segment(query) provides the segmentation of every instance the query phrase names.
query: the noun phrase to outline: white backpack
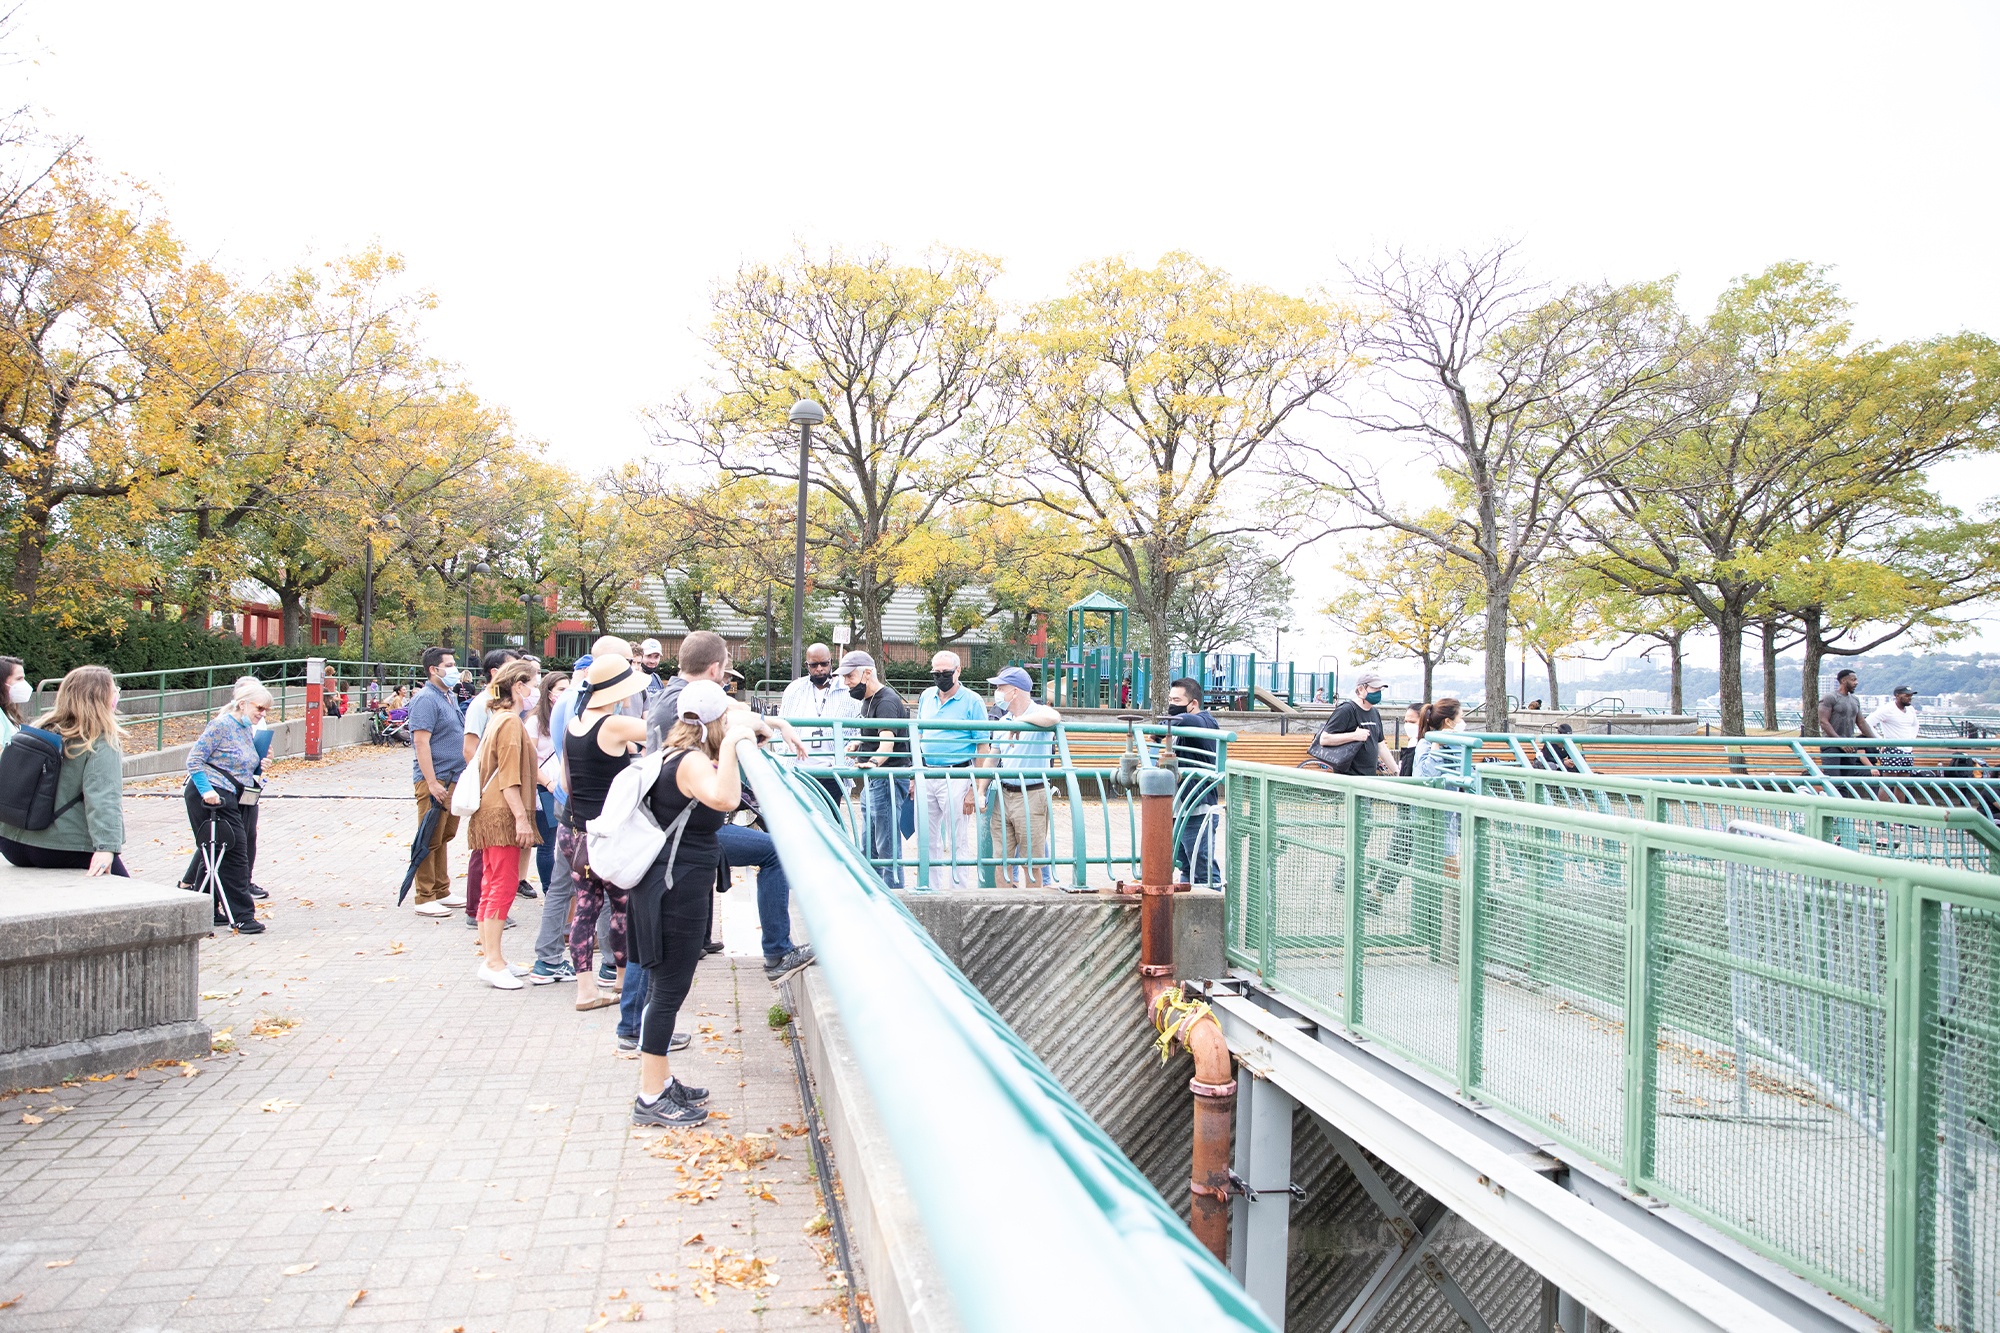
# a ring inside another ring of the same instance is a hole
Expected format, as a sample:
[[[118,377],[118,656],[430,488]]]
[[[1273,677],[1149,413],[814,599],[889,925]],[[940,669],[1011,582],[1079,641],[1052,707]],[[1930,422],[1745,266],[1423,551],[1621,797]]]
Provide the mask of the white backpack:
[[[628,890],[639,885],[666,846],[669,830],[661,828],[653,814],[647,797],[660,776],[665,755],[658,752],[638,758],[614,778],[599,816],[587,822],[589,870],[602,880]],[[675,850],[695,804],[690,801],[671,825]]]

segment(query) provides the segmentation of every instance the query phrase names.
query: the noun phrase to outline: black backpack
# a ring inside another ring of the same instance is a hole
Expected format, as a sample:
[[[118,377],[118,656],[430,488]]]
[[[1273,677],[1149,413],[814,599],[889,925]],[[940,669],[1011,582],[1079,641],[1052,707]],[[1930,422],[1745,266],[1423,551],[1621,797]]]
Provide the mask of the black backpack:
[[[83,800],[81,792],[60,809],[55,806],[63,761],[63,740],[57,733],[24,724],[0,752],[0,822],[29,831],[46,830],[63,814]]]

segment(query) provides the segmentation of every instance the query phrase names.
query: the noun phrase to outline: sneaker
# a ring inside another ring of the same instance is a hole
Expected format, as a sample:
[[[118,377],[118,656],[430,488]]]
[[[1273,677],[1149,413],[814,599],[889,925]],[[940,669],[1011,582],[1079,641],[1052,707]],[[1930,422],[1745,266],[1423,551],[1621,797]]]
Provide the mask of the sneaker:
[[[264,923],[253,918],[241,921],[234,928],[236,933],[242,935],[252,935],[264,933],[268,928]]]
[[[467,928],[477,931],[479,924],[478,919],[469,913],[464,917],[464,923]]]
[[[704,944],[703,954],[714,954],[722,952],[725,947],[724,943],[711,941]]]
[[[597,971],[597,980],[600,988],[616,992],[621,989],[618,972],[615,966],[608,964],[601,964]]]
[[[690,1033],[676,1031],[670,1039],[669,1046],[670,1052],[685,1050],[690,1046],[692,1038]]]
[[[517,897],[532,900],[539,897],[538,890],[526,880],[521,880],[517,886]]]
[[[635,1097],[632,1120],[634,1125],[673,1128],[688,1128],[700,1125],[707,1119],[708,1113],[701,1108],[688,1106],[664,1093],[656,1101],[649,1105]]]
[[[679,1101],[683,1106],[696,1107],[707,1100],[709,1096],[709,1089],[700,1087],[691,1087],[684,1084],[676,1077],[671,1079],[663,1095]]]
[[[478,979],[497,989],[508,990],[519,990],[524,988],[523,982],[508,969],[488,967],[482,964],[476,972]]]
[[[453,910],[446,901],[434,900],[429,902],[419,903],[414,910],[416,914],[434,918],[442,918],[452,916]]]
[[[249,887],[248,891],[251,898],[260,900],[268,899],[269,891],[256,884],[252,883]]]
[[[533,969],[527,966],[515,964],[510,964],[508,970],[516,977],[528,977]]]
[[[617,1053],[624,1057],[638,1053],[639,1048],[639,1039],[637,1035],[628,1036],[619,1034],[615,1037]]]
[[[451,894],[442,900],[444,907],[456,909],[463,908],[467,902],[464,894]]]
[[[810,945],[800,945],[776,960],[767,960],[764,969],[768,981],[775,986],[783,982],[815,961],[815,956]]]
[[[537,961],[526,976],[531,984],[539,986],[575,980],[574,967],[565,959],[553,964]]]

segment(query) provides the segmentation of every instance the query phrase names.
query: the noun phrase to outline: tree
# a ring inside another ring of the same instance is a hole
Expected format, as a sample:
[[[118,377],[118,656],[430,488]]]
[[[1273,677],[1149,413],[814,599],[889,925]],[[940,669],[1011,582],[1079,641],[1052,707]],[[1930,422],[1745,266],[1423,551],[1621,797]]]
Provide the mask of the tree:
[[[1429,541],[1398,529],[1376,536],[1349,553],[1335,566],[1350,586],[1322,610],[1354,637],[1354,653],[1363,660],[1417,659],[1422,669],[1422,701],[1431,701],[1435,669],[1444,664],[1470,661],[1465,649],[1476,638],[1485,598],[1475,568]],[[1421,523],[1442,529],[1450,520],[1442,514],[1420,515]]]
[[[994,260],[967,252],[941,249],[905,265],[882,251],[856,257],[837,250],[818,257],[801,249],[782,266],[747,265],[714,295],[715,315],[706,339],[715,372],[706,401],[682,400],[653,412],[654,439],[676,462],[703,461],[734,477],[798,484],[798,440],[787,414],[798,399],[817,399],[828,411],[807,464],[808,484],[833,502],[831,521],[810,535],[816,547],[837,547],[854,590],[865,644],[882,654],[882,614],[895,590],[898,551],[933,515],[987,472],[995,432],[986,412],[1000,349],[998,308],[988,290],[999,269]],[[663,474],[652,483],[661,492],[674,489]]]
[[[1643,639],[1654,640],[1653,646],[1640,653],[1643,658],[1664,647],[1669,667],[1669,712],[1678,715],[1685,715],[1685,639],[1702,624],[1702,617],[1686,600],[1669,597],[1636,597],[1620,585],[1602,584],[1599,595],[1600,616],[1606,628],[1626,635],[1625,643]]]
[[[1205,546],[1202,563],[1189,571],[1169,608],[1168,625],[1172,645],[1193,653],[1218,653],[1236,645],[1267,643],[1274,629],[1289,625],[1296,585],[1280,560],[1271,557],[1246,537],[1238,536]]]
[[[1580,518],[1598,550],[1583,557],[1595,570],[1641,594],[1683,597],[1699,610],[1718,635],[1723,730],[1736,735],[1743,731],[1742,638],[1775,578],[1790,566],[1798,543],[1814,544],[1842,512],[1865,513],[1931,464],[1954,454],[1993,448],[2000,380],[2000,348],[1969,333],[1922,343],[1848,349],[1847,305],[1819,267],[1786,262],[1732,285],[1702,327],[1689,331],[1675,391],[1634,439],[1608,441],[1596,451]]]
[[[1678,346],[1669,284],[1578,284],[1549,299],[1516,271],[1508,244],[1447,260],[1412,261],[1397,253],[1367,269],[1349,270],[1356,289],[1382,312],[1360,341],[1359,351],[1375,368],[1336,415],[1362,433],[1364,450],[1381,441],[1434,466],[1447,502],[1428,523],[1398,500],[1405,487],[1386,482],[1371,459],[1323,447],[1312,448],[1293,475],[1315,486],[1334,476],[1330,492],[1360,512],[1365,526],[1392,528],[1426,541],[1473,567],[1484,587],[1485,725],[1494,731],[1507,728],[1506,650],[1512,598],[1519,583],[1563,538],[1578,489],[1590,472],[1632,442],[1632,422],[1671,382]]]
[[[1514,628],[1519,636],[1524,654],[1532,653],[1543,663],[1548,683],[1547,706],[1552,710],[1561,707],[1558,662],[1577,648],[1602,638],[1609,628],[1601,617],[1604,590],[1602,582],[1587,571],[1558,560],[1541,562],[1522,581],[1511,607]]]
[[[550,530],[550,572],[565,605],[583,613],[592,621],[599,635],[610,634],[612,618],[636,600],[638,584],[645,574],[658,567],[645,539],[645,527],[622,495],[575,479],[552,503],[551,514],[555,521]]]
[[[1023,445],[1016,479],[1032,500],[1074,525],[1085,537],[1077,558],[1122,583],[1157,657],[1171,644],[1170,616],[1187,580],[1206,565],[1217,545],[1272,526],[1239,489],[1257,463],[1291,440],[1287,429],[1308,404],[1332,387],[1351,365],[1344,345],[1348,316],[1330,304],[1242,283],[1178,251],[1147,270],[1113,258],[1084,266],[1074,277],[1068,294],[1030,310],[1017,343],[1012,398],[1017,410],[1013,432]],[[1169,673],[1156,673],[1153,704],[1163,709]]]

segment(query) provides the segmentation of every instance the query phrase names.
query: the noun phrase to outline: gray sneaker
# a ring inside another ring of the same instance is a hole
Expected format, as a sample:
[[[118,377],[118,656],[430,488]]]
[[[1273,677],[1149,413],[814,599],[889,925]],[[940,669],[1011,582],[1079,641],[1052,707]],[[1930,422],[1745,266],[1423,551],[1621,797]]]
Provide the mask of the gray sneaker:
[[[662,1096],[672,1098],[686,1106],[695,1107],[707,1101],[709,1097],[709,1089],[702,1087],[692,1087],[683,1083],[677,1077],[671,1079]]]
[[[815,961],[815,956],[810,945],[799,945],[778,959],[766,961],[764,971],[768,981],[775,986],[783,982]]]
[[[706,1110],[686,1105],[666,1092],[650,1106],[635,1097],[632,1119],[633,1125],[670,1128],[690,1128],[704,1123],[708,1115]]]

